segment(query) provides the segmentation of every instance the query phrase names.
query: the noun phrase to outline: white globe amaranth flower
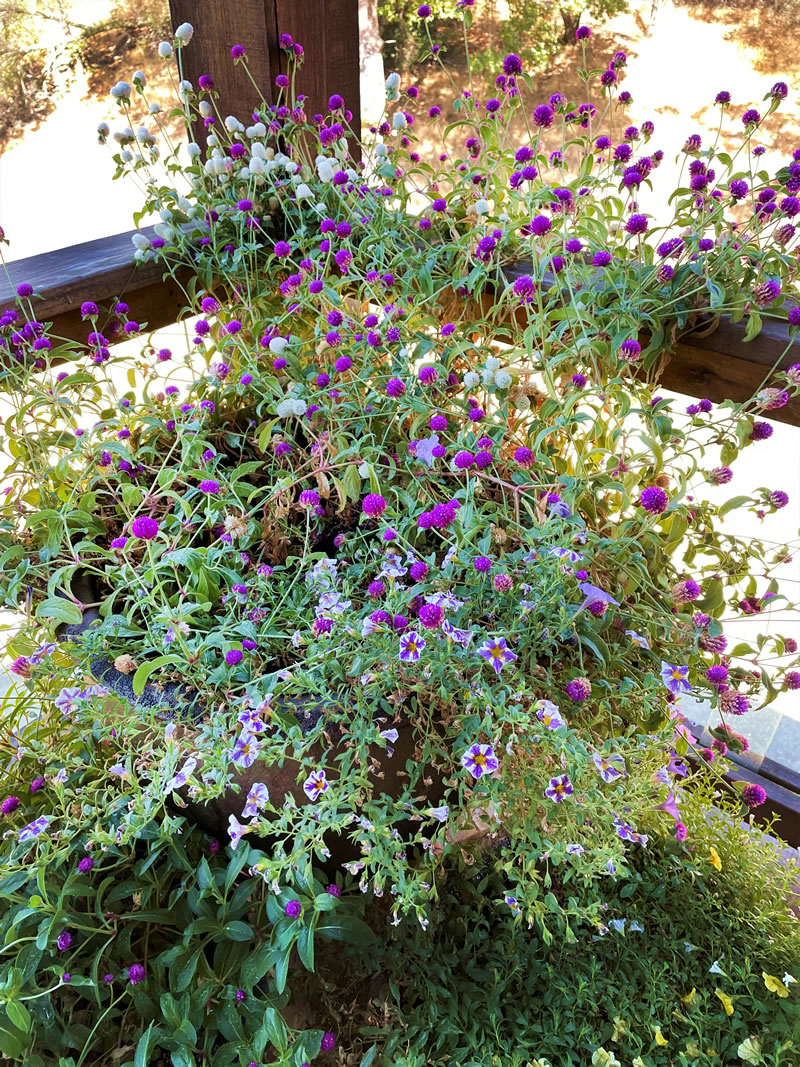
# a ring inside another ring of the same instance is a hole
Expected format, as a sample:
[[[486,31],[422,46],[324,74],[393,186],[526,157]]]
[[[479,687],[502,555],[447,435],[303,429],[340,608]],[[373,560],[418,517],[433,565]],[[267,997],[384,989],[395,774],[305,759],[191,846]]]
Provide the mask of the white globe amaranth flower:
[[[480,377],[475,371],[469,371],[464,374],[463,381],[463,385],[467,390],[475,388],[480,383]]]
[[[133,85],[138,89],[142,89],[146,86],[147,82],[144,72],[140,71],[136,71],[132,76]]]
[[[190,142],[187,146],[187,152],[190,158],[194,159],[202,154],[202,149],[198,144],[194,142]]]
[[[149,106],[149,114],[154,115],[161,113],[161,106],[157,103],[151,103]]]
[[[213,113],[213,109],[211,104],[208,100],[204,100],[199,102],[198,108],[200,115],[205,118],[209,117]]]
[[[261,122],[259,122],[245,129],[246,136],[251,139],[265,137],[267,132],[265,124]]]
[[[279,418],[284,418],[288,417],[294,413],[294,398],[286,398],[276,405],[276,413]]]
[[[249,163],[249,168],[250,173],[259,177],[264,175],[266,167],[265,161],[261,158],[253,156]]]
[[[162,41],[158,46],[158,54],[161,58],[166,59],[172,57],[174,54],[174,50],[172,44],[166,41]]]
[[[399,88],[401,81],[399,73],[395,72],[391,72],[386,79],[386,88],[393,90]]]
[[[212,148],[216,148],[219,144],[219,140],[215,134],[210,134],[207,139],[207,143],[208,147]]]
[[[109,135],[110,128],[107,122],[103,121],[97,125],[97,132],[100,137],[105,138]]]
[[[405,114],[402,112],[396,112],[392,118],[392,128],[397,131],[404,129],[408,123]]]
[[[245,127],[238,118],[232,115],[230,115],[225,118],[225,126],[228,131],[232,133],[236,132],[239,133],[244,133]]]
[[[493,356],[489,356],[485,361],[485,367],[487,371],[493,372],[500,368],[501,362],[498,358]]]
[[[186,79],[183,79],[178,86],[181,98],[185,100],[189,94],[193,92],[193,86],[192,82]]]
[[[512,382],[512,376],[506,369],[502,369],[495,372],[494,379],[494,383],[498,388],[503,389],[508,388]]]
[[[256,143],[251,146],[251,153],[252,157],[264,160],[268,159],[267,150],[264,145],[260,143]]]
[[[173,218],[173,214],[171,210],[167,208],[161,208],[159,212],[159,216],[162,222],[168,223],[171,222]]]
[[[307,402],[301,399],[296,399],[293,401],[294,409],[294,414],[299,417],[301,417],[306,414],[308,407]]]
[[[374,151],[376,156],[380,159],[385,159],[388,155],[388,149],[386,145],[382,143],[378,143],[375,147]]]
[[[126,149],[120,153],[120,157],[123,163],[127,163],[132,161],[134,157],[132,152]]]
[[[175,31],[175,38],[182,45],[188,44],[193,36],[194,30],[193,26],[190,23],[186,22],[180,25]]]
[[[358,468],[358,472],[361,478],[365,479],[369,478],[370,473],[370,469],[367,463],[361,463]]]
[[[131,84],[125,81],[119,81],[110,90],[111,96],[115,99],[121,101],[123,100],[130,101],[132,90]]]
[[[475,213],[480,216],[487,215],[490,210],[489,202],[483,198],[479,198],[475,204]]]
[[[140,250],[147,250],[150,246],[150,239],[145,234],[139,233],[135,233],[130,236],[134,247]]]
[[[312,199],[314,194],[309,186],[302,182],[296,189],[296,200],[307,199]]]
[[[481,383],[486,386],[492,385],[494,381],[494,371],[485,369],[481,373]]]
[[[136,134],[136,138],[139,143],[147,145],[148,144],[154,143],[155,140],[153,136],[147,128],[142,126],[137,129]]]
[[[154,230],[157,235],[166,241],[170,241],[174,238],[175,234],[173,227],[165,223],[158,223],[154,226]]]
[[[288,346],[288,340],[283,337],[275,337],[270,340],[269,345],[269,349],[275,356],[281,356]]]

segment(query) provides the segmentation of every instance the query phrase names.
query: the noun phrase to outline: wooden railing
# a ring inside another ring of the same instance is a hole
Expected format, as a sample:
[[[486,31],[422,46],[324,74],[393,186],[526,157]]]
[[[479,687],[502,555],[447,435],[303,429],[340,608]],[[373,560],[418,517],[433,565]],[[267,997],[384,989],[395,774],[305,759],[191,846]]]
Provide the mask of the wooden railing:
[[[10,281],[0,278],[0,312],[14,303],[14,284],[29,282],[39,296],[34,305],[39,321],[53,322],[54,335],[85,342],[88,328],[79,315],[80,304],[87,299],[103,305],[123,297],[131,304],[133,317],[153,330],[177,321],[187,303],[180,287],[172,278],[163,279],[163,268],[154,262],[137,266],[132,261],[131,233],[124,233],[9,263]],[[800,361],[800,345],[787,350],[790,335],[785,321],[765,319],[759,336],[744,343],[745,324],[722,318],[715,324],[707,322],[682,334],[665,356],[659,380],[665,388],[717,402],[727,399],[743,402],[755,393],[776,365],[786,367]],[[768,413],[770,418],[800,426],[800,403],[796,399],[784,407]],[[524,263],[517,270],[525,273]]]

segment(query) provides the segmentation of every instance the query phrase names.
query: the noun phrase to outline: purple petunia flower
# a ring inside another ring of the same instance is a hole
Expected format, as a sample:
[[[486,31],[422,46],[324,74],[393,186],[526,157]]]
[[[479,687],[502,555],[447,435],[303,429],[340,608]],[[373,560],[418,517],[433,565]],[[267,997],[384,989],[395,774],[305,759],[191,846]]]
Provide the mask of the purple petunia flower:
[[[545,790],[545,795],[556,803],[560,803],[567,797],[573,794],[573,786],[567,774],[551,778],[549,784]]]
[[[691,692],[692,687],[688,680],[689,666],[682,666],[672,665],[662,660],[661,669],[661,677],[664,684],[668,691],[675,695]]]
[[[478,649],[478,654],[490,663],[496,674],[500,675],[504,665],[515,661],[518,657],[509,649],[505,638],[501,637],[497,638],[487,639],[483,645]]]
[[[461,758],[462,765],[471,773],[474,778],[479,779],[485,774],[492,774],[499,768],[499,762],[491,745],[474,743]]]
[[[597,772],[605,783],[610,783],[626,775],[626,770],[624,760],[622,756],[616,754],[606,757],[601,756],[599,753],[594,753],[592,759]]]
[[[303,786],[304,791],[311,801],[317,801],[328,789],[330,784],[327,780],[324,770],[317,770],[312,772],[306,780]]]
[[[40,816],[32,822],[21,828],[18,834],[18,839],[20,843],[26,842],[34,839],[46,830],[49,824],[49,816]]]
[[[426,645],[426,642],[423,636],[414,631],[409,631],[401,635],[399,646],[399,658],[405,662],[415,662],[419,660],[420,656]]]
[[[261,744],[255,735],[244,732],[240,734],[235,744],[233,749],[228,752],[231,760],[235,765],[246,769],[250,767],[256,760],[260,752]]]
[[[537,717],[547,729],[552,730],[558,729],[566,725],[565,721],[558,714],[559,710],[558,706],[546,699],[541,699],[535,703]]]

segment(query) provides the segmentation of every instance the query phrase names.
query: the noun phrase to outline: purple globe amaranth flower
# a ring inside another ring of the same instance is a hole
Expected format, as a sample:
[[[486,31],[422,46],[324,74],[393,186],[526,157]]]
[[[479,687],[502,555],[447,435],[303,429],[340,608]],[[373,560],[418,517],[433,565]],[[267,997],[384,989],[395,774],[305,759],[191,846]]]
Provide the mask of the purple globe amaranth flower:
[[[745,111],[742,116],[742,123],[747,127],[754,127],[760,124],[761,120],[761,115],[756,109],[752,108]]]
[[[781,389],[768,387],[759,391],[756,397],[763,410],[776,410],[786,405],[789,401],[789,395],[787,391]]]
[[[486,573],[491,569],[492,563],[490,558],[483,556],[478,556],[474,562],[474,569],[480,573]]]
[[[421,368],[418,374],[418,378],[421,384],[426,385],[432,385],[438,380],[438,372],[435,367],[430,366],[426,366]]]
[[[643,214],[632,214],[628,220],[625,227],[627,232],[632,235],[644,234],[647,230],[648,226],[647,221],[647,216]]]
[[[732,469],[726,466],[721,466],[712,470],[709,477],[712,484],[719,485],[726,484],[730,482],[733,476]]]
[[[501,592],[508,592],[513,586],[513,579],[508,574],[502,573],[494,576],[493,584],[496,591]]]
[[[723,655],[727,648],[727,639],[721,635],[712,637],[707,634],[703,634],[699,641],[700,648],[704,651],[719,655]]]
[[[532,277],[525,275],[516,279],[513,285],[513,292],[519,299],[527,300],[532,297],[535,291],[535,283]]]
[[[633,363],[639,360],[641,353],[641,346],[637,339],[628,339],[623,341],[618,350],[618,356],[626,362]]]
[[[453,462],[455,467],[460,470],[466,470],[473,466],[475,457],[474,454],[466,450],[460,450],[455,456]]]
[[[526,446],[519,446],[514,452],[514,459],[519,466],[527,469],[534,465],[534,455],[531,449]]]
[[[369,517],[380,517],[386,510],[387,506],[387,502],[381,494],[373,493],[369,493],[364,499],[362,503],[362,512]]]
[[[744,695],[733,689],[727,689],[720,694],[719,701],[719,708],[723,715],[741,715],[746,713],[749,709],[749,702]]]
[[[768,497],[768,501],[774,508],[779,509],[783,508],[788,504],[789,500],[788,494],[781,490],[771,491]]]
[[[575,30],[575,36],[577,41],[581,41],[588,40],[591,36],[591,30],[588,26],[582,25]]]
[[[206,494],[213,495],[219,493],[220,486],[218,481],[211,479],[205,479],[200,482],[199,487],[200,491]]]
[[[706,677],[708,681],[715,685],[719,685],[727,683],[728,677],[728,669],[723,665],[713,665],[706,670]]]
[[[387,382],[386,389],[387,395],[394,398],[398,398],[404,394],[406,390],[405,382],[398,378],[392,378]]]
[[[68,931],[64,930],[59,935],[57,939],[57,947],[59,951],[66,951],[70,946],[72,942],[72,934]]]
[[[319,495],[316,490],[303,490],[298,497],[298,502],[300,506],[307,508],[312,508],[319,504]]]
[[[547,104],[541,104],[535,108],[532,116],[532,120],[535,126],[545,129],[551,127],[554,116],[554,110]]]
[[[132,536],[145,540],[152,540],[157,536],[159,528],[157,521],[149,516],[139,516],[132,521],[130,529]]]
[[[321,1051],[326,1052],[332,1051],[336,1046],[337,1041],[336,1036],[333,1032],[326,1032],[323,1033],[320,1045]]]
[[[642,508],[649,513],[655,515],[663,513],[667,508],[669,504],[669,498],[666,492],[658,486],[649,486],[641,494],[639,503]]]
[[[409,569],[409,576],[416,582],[423,581],[429,572],[429,566],[423,561],[415,561]]]
[[[31,783],[29,788],[31,793],[35,793],[41,790],[46,784],[46,779],[42,777],[38,777],[33,779]]]
[[[699,598],[702,592],[698,583],[691,579],[676,583],[672,588],[671,591],[674,602],[679,605],[689,603]]]
[[[788,95],[789,90],[787,84],[782,81],[777,81],[772,87],[769,94],[771,96],[777,100],[784,100]]]
[[[789,309],[787,317],[789,325],[795,327],[800,326],[800,306],[796,306]]]
[[[756,287],[753,291],[753,299],[757,306],[762,307],[767,306],[773,302],[780,296],[781,290],[780,283],[773,279],[769,279]]]
[[[384,595],[386,591],[386,587],[383,581],[376,579],[369,583],[367,590],[368,595],[373,598],[376,598]]]
[[[767,799],[767,794],[764,788],[756,783],[747,783],[742,790],[741,796],[744,802],[751,808],[757,807],[763,805]]]
[[[433,630],[440,627],[444,617],[443,609],[440,606],[432,604],[424,604],[420,607],[418,617],[420,623],[427,629]]]
[[[504,73],[508,76],[522,74],[523,69],[521,60],[518,55],[511,53],[506,56],[503,61],[503,67]]]
[[[789,671],[784,676],[783,680],[785,685],[788,690],[796,690],[800,689],[800,672],[796,671]]]
[[[292,919],[297,919],[302,914],[302,906],[299,900],[290,900],[285,906],[285,914]]]
[[[729,183],[729,190],[732,197],[737,200],[742,199],[748,195],[749,189],[748,183],[742,179],[735,179]]]
[[[675,827],[674,834],[675,841],[681,842],[685,841],[688,835],[688,830],[685,824],[681,822],[677,822]]]
[[[79,862],[77,866],[78,871],[83,874],[90,872],[94,866],[94,860],[89,856],[84,856]]]
[[[592,262],[594,266],[603,268],[607,266],[612,262],[612,254],[606,250],[599,250],[593,255]]]
[[[755,421],[753,425],[749,438],[754,441],[758,441],[765,440],[771,437],[774,431],[770,423],[762,421]]]
[[[136,963],[129,966],[128,971],[128,977],[131,985],[135,985],[144,980],[146,976],[146,972],[145,967],[141,964]]]
[[[243,660],[243,651],[238,649],[230,649],[225,654],[224,658],[226,666],[235,666]]]
[[[4,815],[8,815],[14,812],[20,805],[20,801],[18,797],[14,796],[9,796],[0,803],[0,814]]]
[[[339,886],[335,884],[331,884],[326,887],[325,892],[330,895],[337,898],[341,897],[341,890]]]
[[[591,694],[591,682],[585,677],[578,677],[567,683],[566,690],[568,696],[575,702],[582,702],[589,698]]]

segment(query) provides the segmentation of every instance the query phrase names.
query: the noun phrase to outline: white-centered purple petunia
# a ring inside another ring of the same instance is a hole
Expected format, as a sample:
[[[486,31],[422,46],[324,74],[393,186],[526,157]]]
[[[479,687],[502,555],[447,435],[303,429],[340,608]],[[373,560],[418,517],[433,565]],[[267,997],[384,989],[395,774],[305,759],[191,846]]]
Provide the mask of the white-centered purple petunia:
[[[231,843],[231,848],[235,851],[242,836],[252,830],[251,826],[241,824],[233,814],[229,814],[229,822],[228,831]]]
[[[49,823],[49,816],[41,816],[36,819],[19,830],[18,835],[19,842],[22,843],[32,840],[47,830]]]
[[[176,772],[167,782],[164,787],[165,793],[169,793],[186,785],[189,778],[193,773],[197,766],[198,761],[194,758],[190,756],[185,762],[181,770]]]
[[[499,762],[491,745],[475,743],[471,745],[461,759],[462,765],[478,780],[484,775],[493,773],[499,768]]]
[[[254,763],[260,752],[261,745],[256,736],[248,732],[242,732],[236,742],[233,749],[229,753],[231,759],[234,764],[239,767],[248,768]]]
[[[662,661],[661,668],[661,678],[666,688],[672,693],[676,695],[691,692],[692,687],[688,680],[689,669],[688,665],[678,666]]]
[[[269,791],[266,785],[260,782],[255,782],[251,787],[247,795],[245,806],[242,813],[243,818],[252,818],[258,814],[266,805],[269,801]]]
[[[415,662],[419,660],[420,656],[426,645],[424,637],[414,631],[410,631],[401,635],[399,646],[399,658],[405,662]]]
[[[633,643],[646,650],[650,650],[649,640],[645,637],[632,630],[626,630],[625,635],[629,637]]]
[[[503,666],[516,660],[517,656],[509,649],[505,638],[497,638],[487,639],[478,651],[478,654],[487,660],[498,675],[501,673]]]
[[[609,783],[613,782],[620,778],[625,776],[626,770],[623,757],[617,754],[604,757],[595,752],[592,757],[595,768],[604,782]]]
[[[445,619],[442,624],[441,629],[441,633],[466,649],[469,645],[475,631],[461,629],[455,627]]]
[[[573,794],[573,787],[568,775],[562,775],[551,778],[548,786],[545,790],[545,795],[556,803],[560,803],[569,796]]]
[[[303,786],[304,791],[311,801],[317,801],[328,789],[330,784],[327,780],[324,770],[317,770],[310,773]]]
[[[558,729],[566,725],[565,721],[559,716],[559,707],[552,702],[546,699],[541,699],[535,703],[537,717],[547,729],[554,730]]]

